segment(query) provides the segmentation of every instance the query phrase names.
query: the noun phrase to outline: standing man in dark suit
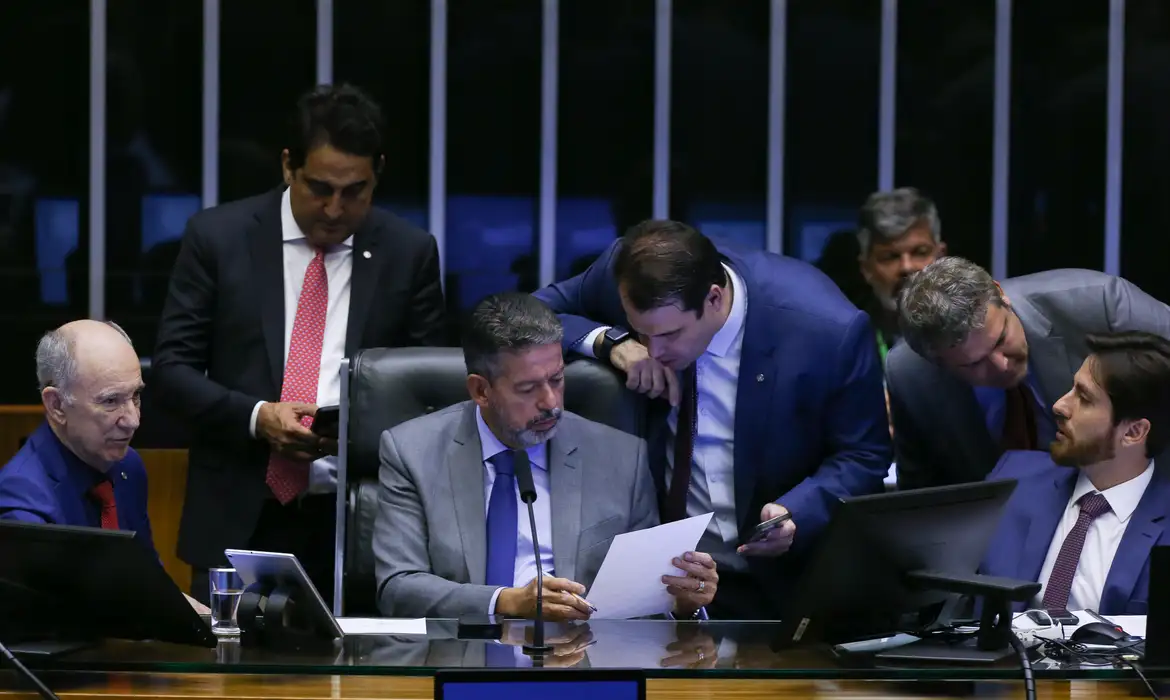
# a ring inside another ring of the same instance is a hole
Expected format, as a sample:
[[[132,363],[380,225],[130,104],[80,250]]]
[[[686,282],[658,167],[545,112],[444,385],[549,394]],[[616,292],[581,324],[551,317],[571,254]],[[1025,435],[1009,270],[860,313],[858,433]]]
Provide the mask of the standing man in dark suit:
[[[963,258],[947,257],[932,263],[907,281],[900,298],[900,324],[905,342],[892,349],[886,366],[900,489],[978,481],[987,476],[1005,450],[1045,450],[1057,435],[1051,407],[1072,385],[1073,376],[1089,353],[1084,339],[1088,334],[1127,330],[1142,330],[1170,337],[1170,309],[1125,280],[1095,271],[1072,269],[1054,270],[1007,280],[1000,285],[982,268]]]
[[[709,512],[715,513],[698,549],[712,554],[720,570],[720,589],[708,611],[712,617],[748,619],[778,617],[787,585],[800,566],[799,559],[828,521],[839,498],[879,491],[890,464],[890,446],[880,367],[868,318],[848,301],[826,276],[803,262],[758,251],[722,250],[691,226],[673,221],[647,221],[632,228],[583,274],[535,293],[563,317],[565,348],[606,360],[627,374],[627,387],[663,399],[650,441],[651,461],[664,522]],[[786,513],[792,517],[759,542],[748,543],[755,525]]]
[[[298,101],[289,146],[281,154],[286,189],[208,209],[191,218],[183,238],[160,325],[153,374],[160,398],[193,423],[194,434],[178,548],[181,559],[193,565],[193,594],[207,598],[207,568],[225,564],[225,547],[295,553],[326,600],[331,598],[336,484],[336,441],[323,439],[308,430],[318,407],[339,403],[341,360],[364,347],[441,345],[443,334],[443,302],[436,242],[429,234],[386,212],[370,207],[377,178],[385,164],[380,108],[356,87],[319,86]]]
[[[989,478],[1018,479],[1018,485],[1008,503],[981,570],[986,574],[1042,583],[1042,589],[1034,600],[1016,605],[1017,610],[1028,608],[1079,610],[1092,609],[1106,615],[1144,615],[1148,614],[1151,548],[1170,543],[1170,474],[1156,457],[1166,449],[1170,427],[1170,340],[1140,331],[1091,335],[1085,340],[1091,352],[1075,376],[1073,386],[1053,407],[1059,429],[1050,452],[1007,452]]]

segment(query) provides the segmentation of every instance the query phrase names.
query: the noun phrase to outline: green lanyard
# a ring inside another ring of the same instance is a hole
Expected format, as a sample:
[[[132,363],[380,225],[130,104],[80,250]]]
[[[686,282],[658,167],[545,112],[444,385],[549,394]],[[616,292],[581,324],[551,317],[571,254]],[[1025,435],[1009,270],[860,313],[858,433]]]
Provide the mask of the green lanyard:
[[[876,330],[876,338],[880,359],[884,367],[888,351],[888,346],[881,331],[882,330]]]

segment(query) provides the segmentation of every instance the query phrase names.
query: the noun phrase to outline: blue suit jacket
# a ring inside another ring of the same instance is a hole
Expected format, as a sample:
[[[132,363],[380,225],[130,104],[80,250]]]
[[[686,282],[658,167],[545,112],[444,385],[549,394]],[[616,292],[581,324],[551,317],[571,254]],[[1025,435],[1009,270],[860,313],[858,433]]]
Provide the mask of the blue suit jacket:
[[[1018,485],[1005,508],[981,569],[982,573],[1030,581],[1038,581],[1050,544],[1073,491],[1079,474],[1078,470],[1053,464],[1049,453],[1032,451],[1006,452],[987,479],[1018,479]],[[1152,546],[1170,544],[1170,531],[1165,530],[1170,512],[1170,475],[1156,465],[1154,475],[1127,526],[1107,576],[1098,613],[1106,615],[1146,615],[1149,592],[1149,560]],[[1026,607],[1023,603],[1015,605],[1018,612]]]
[[[145,470],[140,456],[132,449],[104,475],[84,463],[65,447],[46,423],[42,423],[8,464],[0,469],[0,519],[17,520],[28,522],[93,527],[101,527],[100,506],[88,496],[88,490],[107,477],[113,484],[120,529],[136,531],[136,539],[155,552],[147,508],[147,484]]]
[[[791,510],[797,529],[794,551],[805,549],[829,520],[833,506],[843,497],[880,492],[892,458],[882,381],[882,369],[873,348],[873,333],[868,317],[851,304],[828,278],[807,263],[759,251],[741,251],[720,246],[720,253],[746,284],[748,301],[737,391],[734,433],[736,513],[742,539],[758,523],[761,506],[774,500]],[[580,276],[535,292],[559,314],[565,328],[565,349],[570,349],[601,324],[628,327],[612,270],[617,242]],[[665,420],[655,420],[657,435],[651,434],[651,466],[661,495],[664,489],[668,433]],[[658,401],[663,417],[668,406]]]

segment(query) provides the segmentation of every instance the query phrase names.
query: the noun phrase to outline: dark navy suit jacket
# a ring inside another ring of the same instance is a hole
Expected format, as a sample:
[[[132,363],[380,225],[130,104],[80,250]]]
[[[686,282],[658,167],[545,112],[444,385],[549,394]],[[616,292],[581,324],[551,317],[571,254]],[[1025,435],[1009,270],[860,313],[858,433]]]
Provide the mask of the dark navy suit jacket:
[[[103,479],[109,479],[113,485],[120,530],[136,531],[136,539],[155,553],[147,506],[147,483],[145,470],[140,456],[131,448],[123,459],[116,463],[104,474],[85,464],[62,444],[47,423],[42,423],[8,464],[0,469],[0,519],[52,524],[97,527],[101,527],[100,506],[87,493]]]
[[[1049,453],[1032,451],[1006,452],[987,479],[1016,479],[1018,484],[1003,512],[999,526],[981,568],[982,573],[1029,581],[1038,581],[1050,544],[1067,506],[1079,475],[1078,470],[1053,464]],[[1170,477],[1162,467],[1156,466],[1154,475],[1127,526],[1107,576],[1098,613],[1106,615],[1147,615],[1149,592],[1149,563],[1152,546],[1170,544],[1170,532],[1166,528],[1170,507]],[[1025,604],[1016,604],[1016,611],[1025,609]]]
[[[851,304],[824,274],[804,262],[759,251],[741,251],[720,246],[720,253],[747,285],[747,310],[736,397],[734,458],[736,514],[742,541],[757,523],[762,505],[775,501],[790,509],[797,528],[793,554],[806,548],[828,521],[834,506],[843,497],[880,492],[891,462],[891,449],[879,359],[873,349],[873,331],[868,317]],[[612,269],[617,242],[580,276],[535,292],[562,317],[567,351],[600,325],[630,326],[622,308]],[[651,464],[660,496],[664,491],[668,432],[665,419],[652,421]],[[761,559],[752,561],[757,572],[770,565]],[[669,407],[658,401],[659,411],[664,418]]]

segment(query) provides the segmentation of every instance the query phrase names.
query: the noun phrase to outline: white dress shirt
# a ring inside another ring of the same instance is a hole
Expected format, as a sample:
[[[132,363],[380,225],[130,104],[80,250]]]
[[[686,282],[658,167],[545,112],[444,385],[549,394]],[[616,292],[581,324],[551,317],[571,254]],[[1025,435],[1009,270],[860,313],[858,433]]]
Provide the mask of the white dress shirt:
[[[722,569],[747,570],[746,561],[735,552],[739,539],[735,503],[734,458],[734,432],[739,370],[748,300],[746,285],[731,267],[724,265],[732,291],[732,306],[727,319],[696,363],[698,398],[697,433],[694,440],[691,480],[687,500],[687,515],[692,516],[713,512],[713,517],[699,544],[699,550],[712,554]],[[605,327],[591,332],[574,350],[593,357],[593,342]],[[666,452],[667,462],[666,484],[668,488],[672,478],[674,454],[673,439]],[[672,437],[677,434],[678,407],[673,407],[668,416],[668,425]]]
[[[1068,610],[1099,610],[1101,598],[1108,574],[1127,526],[1153,476],[1154,462],[1150,461],[1148,467],[1137,477],[1099,493],[1107,499],[1111,510],[1097,517],[1089,527],[1071,589],[1067,606]],[[1085,473],[1081,472],[1049,547],[1039,578],[1042,588],[1032,602],[1034,607],[1041,607],[1045,589],[1064,541],[1078,520],[1080,508],[1077,502],[1082,496],[1096,491]]]
[[[324,262],[328,281],[328,301],[316,401],[317,406],[337,405],[340,400],[341,379],[339,375],[341,362],[344,357],[349,312],[353,261],[353,236],[326,250]],[[285,189],[282,198],[281,209],[285,323],[283,361],[287,361],[297,309],[307,267],[316,254],[299,227],[292,213],[289,190]],[[307,494],[335,493],[337,485],[337,462],[335,456],[328,456],[311,463]],[[251,413],[250,433],[255,437],[259,408],[264,402],[258,402]]]
[[[531,447],[526,449],[532,468],[533,481],[537,496],[533,505],[540,545],[541,564],[545,576],[555,576],[552,542],[550,483],[547,456],[547,442]],[[516,557],[513,582],[514,587],[524,587],[537,576],[537,570],[530,524],[526,505],[520,499],[518,482],[516,483],[517,525]],[[480,439],[485,476],[484,483],[485,518],[489,515],[490,499],[496,473],[495,467],[489,460],[499,453],[510,450],[492,432],[483,419],[480,409],[476,407],[476,420]],[[487,613],[494,614],[498,597],[503,588],[498,588],[492,596]]]

